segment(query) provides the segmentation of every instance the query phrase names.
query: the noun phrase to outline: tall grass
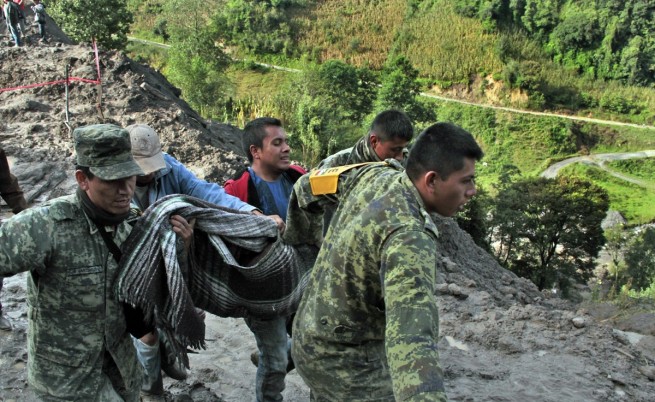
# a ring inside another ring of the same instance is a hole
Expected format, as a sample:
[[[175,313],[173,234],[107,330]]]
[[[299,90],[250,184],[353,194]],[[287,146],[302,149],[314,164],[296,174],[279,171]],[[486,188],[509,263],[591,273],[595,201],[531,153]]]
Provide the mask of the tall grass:
[[[422,75],[441,82],[469,82],[474,74],[492,74],[502,70],[502,64],[494,51],[498,35],[485,33],[479,21],[457,15],[454,11],[452,1],[442,0],[437,0],[431,8],[414,13],[403,25],[397,44],[399,52],[406,55]]]
[[[313,7],[299,9],[291,15],[294,23],[297,27],[298,35],[296,39],[299,46],[315,60],[320,61],[332,59],[339,59],[358,66],[366,66],[376,69],[381,68],[387,58],[398,30],[402,26],[407,0],[372,1],[354,0],[329,0],[314,3]]]

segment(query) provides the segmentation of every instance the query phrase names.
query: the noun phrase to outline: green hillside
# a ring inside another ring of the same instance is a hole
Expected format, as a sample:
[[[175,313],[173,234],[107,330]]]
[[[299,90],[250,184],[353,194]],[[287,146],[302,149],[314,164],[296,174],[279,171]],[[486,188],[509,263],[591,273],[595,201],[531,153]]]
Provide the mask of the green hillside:
[[[205,116],[242,125],[250,118],[268,113],[283,118],[294,143],[295,157],[310,164],[322,155],[348,145],[365,131],[371,116],[386,104],[371,89],[388,79],[391,62],[403,55],[416,71],[418,87],[423,92],[481,104],[477,107],[417,96],[419,104],[435,112],[437,121],[451,121],[470,130],[482,145],[487,155],[479,173],[482,184],[494,183],[507,166],[516,166],[523,175],[536,176],[551,163],[579,154],[655,149],[655,130],[493,110],[481,106],[501,106],[534,111],[545,111],[650,126],[655,122],[655,5],[646,1],[580,0],[391,0],[369,1],[341,0],[254,0],[131,0],[127,2],[134,14],[133,35],[171,45],[169,52],[136,45],[128,47],[132,54],[156,66],[180,89],[187,100]],[[612,207],[622,211],[635,224],[655,219],[643,200],[655,199],[652,189],[632,189],[582,168],[570,168],[566,174],[583,175],[610,190]],[[359,75],[359,88],[346,88],[344,76],[333,82],[319,82],[332,74]],[[259,61],[304,71],[292,72],[258,67]],[[218,59],[223,52],[242,62],[224,64]],[[370,107],[344,101],[349,98],[370,100]],[[322,70],[330,60],[345,62],[345,66],[333,65],[329,71]],[[432,122],[414,118],[419,129]],[[349,105],[364,108],[358,111],[348,110]],[[579,22],[588,23],[590,29],[583,29]]]

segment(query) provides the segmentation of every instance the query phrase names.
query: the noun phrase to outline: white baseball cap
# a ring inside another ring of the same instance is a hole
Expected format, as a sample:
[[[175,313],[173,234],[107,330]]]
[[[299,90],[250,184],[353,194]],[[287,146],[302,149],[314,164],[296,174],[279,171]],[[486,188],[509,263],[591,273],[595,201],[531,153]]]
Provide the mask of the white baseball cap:
[[[154,129],[148,125],[144,124],[134,124],[124,128],[129,132],[132,146],[132,153],[136,162],[139,165],[146,175],[162,169],[166,167],[162,152],[161,144],[158,136]]]

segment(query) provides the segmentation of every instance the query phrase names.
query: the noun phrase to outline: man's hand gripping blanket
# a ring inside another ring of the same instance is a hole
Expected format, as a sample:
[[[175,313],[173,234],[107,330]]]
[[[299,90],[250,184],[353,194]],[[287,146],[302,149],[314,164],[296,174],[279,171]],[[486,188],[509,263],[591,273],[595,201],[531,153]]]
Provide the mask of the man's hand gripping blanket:
[[[197,313],[195,307],[223,317],[239,317],[252,316],[262,318],[288,316],[296,311],[318,252],[318,247],[301,245],[291,246],[284,243],[279,236],[275,222],[271,219],[218,206],[190,196],[171,195],[158,200],[145,211],[124,243],[117,289],[119,300],[142,309],[148,321],[176,338],[177,348],[204,348],[205,325],[203,320]],[[169,221],[172,215],[180,215],[188,221],[195,219],[194,236],[189,252],[185,252],[182,242],[173,231]]]

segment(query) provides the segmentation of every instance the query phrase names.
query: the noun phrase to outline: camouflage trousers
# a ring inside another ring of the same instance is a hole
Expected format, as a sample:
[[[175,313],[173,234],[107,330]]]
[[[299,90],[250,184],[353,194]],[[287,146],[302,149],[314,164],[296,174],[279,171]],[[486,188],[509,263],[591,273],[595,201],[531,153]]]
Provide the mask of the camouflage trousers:
[[[114,388],[111,381],[107,375],[103,373],[101,381],[101,388],[97,393],[95,399],[92,400],[92,402],[125,402],[125,399],[122,398]],[[70,399],[62,399],[56,398],[50,395],[42,393],[38,390],[34,390],[35,395],[39,398],[39,401],[48,402],[55,402],[66,401]]]
[[[321,341],[314,339],[305,339],[295,332],[292,341],[292,356],[298,373],[311,390],[311,401],[322,402],[332,401],[339,402],[379,401],[390,402],[395,401],[383,342],[369,342],[359,345],[345,344]]]

